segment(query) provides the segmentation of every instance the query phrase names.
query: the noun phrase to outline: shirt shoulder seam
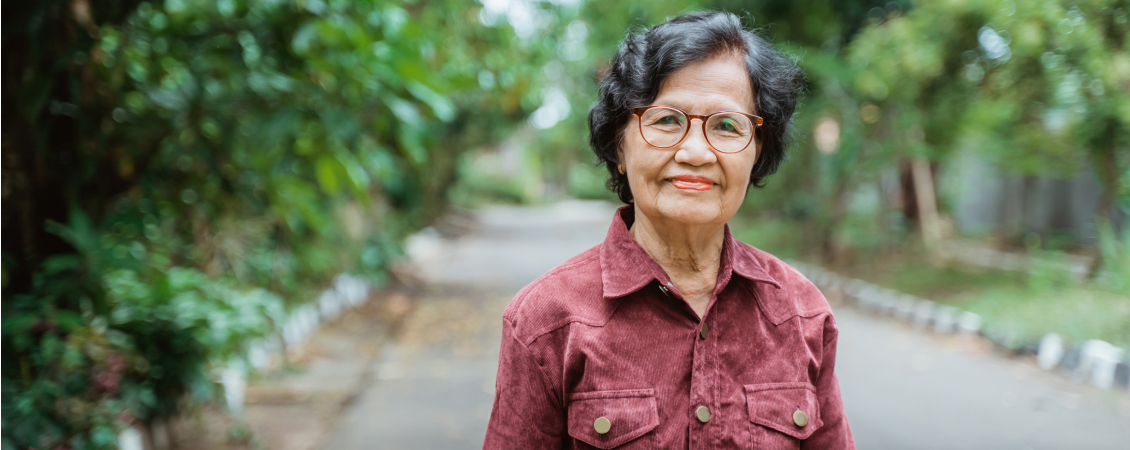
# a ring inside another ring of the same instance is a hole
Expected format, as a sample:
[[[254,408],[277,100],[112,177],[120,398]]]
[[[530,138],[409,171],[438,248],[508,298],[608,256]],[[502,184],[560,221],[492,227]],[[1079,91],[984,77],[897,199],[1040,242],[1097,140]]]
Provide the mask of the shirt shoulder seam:
[[[524,340],[527,346],[531,344],[538,339],[542,337],[574,323],[579,323],[593,327],[603,327],[607,321],[603,323],[599,323],[590,319],[578,316],[568,316],[539,329],[535,332],[530,333],[528,339]],[[615,307],[612,313],[615,314]]]
[[[776,327],[794,317],[800,317],[806,319],[814,318],[823,314],[832,315],[832,312],[829,306],[825,304],[810,308],[802,308],[794,303],[794,308],[790,308],[785,311],[768,318]],[[756,293],[755,287],[751,283],[746,286],[755,297],[758,303],[762,301]],[[761,310],[768,316],[773,308],[770,308],[766,306]]]

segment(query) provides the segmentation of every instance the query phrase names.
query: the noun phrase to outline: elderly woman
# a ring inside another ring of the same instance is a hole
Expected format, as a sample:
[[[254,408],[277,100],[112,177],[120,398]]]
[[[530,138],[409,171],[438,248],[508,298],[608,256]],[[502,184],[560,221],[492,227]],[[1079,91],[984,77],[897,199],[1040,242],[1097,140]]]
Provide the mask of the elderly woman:
[[[742,28],[736,15],[713,12],[683,15],[639,35],[629,35],[621,45],[590,114],[591,145],[612,176],[608,184],[627,205],[618,211],[603,243],[559,265],[518,293],[506,310],[495,398],[484,449],[630,448],[635,449],[838,449],[854,447],[834,371],[837,330],[830,308],[820,292],[798,272],[775,257],[733,239],[726,224],[737,211],[749,187],[761,185],[782,161],[801,76],[795,64],[758,36]]]

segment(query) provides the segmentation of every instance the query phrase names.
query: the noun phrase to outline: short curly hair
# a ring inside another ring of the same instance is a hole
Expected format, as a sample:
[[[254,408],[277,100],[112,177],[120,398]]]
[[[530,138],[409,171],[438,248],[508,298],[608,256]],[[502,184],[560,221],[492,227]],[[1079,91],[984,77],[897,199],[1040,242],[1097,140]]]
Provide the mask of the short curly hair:
[[[742,27],[740,20],[735,14],[720,12],[697,12],[683,15],[645,31],[628,33],[611,62],[608,74],[600,81],[599,98],[589,110],[590,146],[611,176],[606,185],[625,203],[632,203],[633,199],[626,175],[620,174],[617,168],[619,161],[618,151],[633,108],[647,106],[656,98],[665,79],[683,67],[728,52],[741,56],[746,66],[755,97],[756,114],[765,119],[756,136],[761,145],[761,153],[751,172],[750,186],[762,187],[766,177],[774,173],[785,156],[785,149],[791,137],[792,118],[803,83],[803,74],[793,59],[776,50],[762,37]]]

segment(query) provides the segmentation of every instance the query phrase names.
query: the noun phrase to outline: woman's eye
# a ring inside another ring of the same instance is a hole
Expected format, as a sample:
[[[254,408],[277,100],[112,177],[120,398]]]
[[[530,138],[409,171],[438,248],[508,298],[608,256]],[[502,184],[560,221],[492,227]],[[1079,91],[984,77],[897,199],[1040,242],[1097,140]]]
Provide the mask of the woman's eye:
[[[655,122],[656,124],[669,125],[678,124],[679,122],[678,118],[672,115],[664,116],[660,118]]]
[[[737,128],[732,120],[723,120],[718,122],[716,129],[720,131],[731,132],[737,132]]]

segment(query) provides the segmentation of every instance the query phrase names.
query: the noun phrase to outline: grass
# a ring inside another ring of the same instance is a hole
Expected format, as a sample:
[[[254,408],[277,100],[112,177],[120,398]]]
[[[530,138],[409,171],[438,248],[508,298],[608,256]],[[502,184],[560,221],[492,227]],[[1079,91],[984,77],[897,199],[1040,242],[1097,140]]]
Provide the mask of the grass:
[[[1077,283],[1060,274],[1044,270],[1028,273],[969,266],[954,261],[936,265],[926,258],[927,253],[916,243],[908,243],[883,251],[848,251],[838,264],[830,265],[821,262],[814,238],[806,237],[802,226],[781,221],[757,221],[738,219],[730,225],[736,238],[783,258],[789,258],[820,265],[841,274],[979,314],[984,320],[986,325],[1006,330],[1026,339],[1036,339],[1048,333],[1058,333],[1076,344],[1088,339],[1100,339],[1130,350],[1130,292],[1120,292],[1113,288],[1092,283]]]
[[[981,315],[987,323],[1015,332],[1020,336],[1033,339],[1048,333],[1055,332],[1076,343],[1089,339],[1101,339],[1123,348],[1130,348],[1130,295],[1118,293],[1088,285],[1077,285],[1057,289],[1039,290],[1033,289],[1021,290],[1002,288],[988,288],[951,299],[951,304]]]

